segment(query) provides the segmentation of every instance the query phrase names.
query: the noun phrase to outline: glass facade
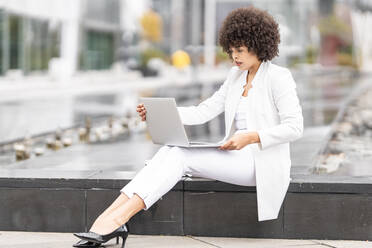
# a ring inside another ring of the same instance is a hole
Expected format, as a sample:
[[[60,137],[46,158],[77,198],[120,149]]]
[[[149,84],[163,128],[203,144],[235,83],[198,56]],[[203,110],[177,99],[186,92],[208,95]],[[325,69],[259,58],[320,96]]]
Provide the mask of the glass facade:
[[[27,70],[31,71],[38,70],[46,70],[48,66],[49,57],[48,44],[48,38],[47,40],[48,32],[48,22],[40,20],[27,20],[29,27],[28,26],[29,37],[27,40],[28,44],[27,45],[29,56],[27,56],[28,61]]]
[[[98,32],[100,31],[86,30],[85,33],[84,43],[82,47],[81,60],[81,69],[86,70],[91,70],[95,69],[97,70],[110,68],[114,60],[114,34],[112,33]]]
[[[5,46],[4,34],[5,30],[5,20],[4,15],[5,17],[5,13],[4,11],[0,9],[0,75],[2,75],[4,73],[5,69],[4,59],[5,49],[6,51]]]
[[[60,56],[61,30],[61,24],[56,22],[45,20],[10,14],[0,10],[0,39],[1,43],[0,48],[0,73],[5,74],[7,70],[22,70],[25,75],[34,71],[44,71],[48,69],[48,63],[51,58]]]
[[[21,69],[22,67],[22,62],[21,64],[22,58],[21,59],[22,54],[23,43],[22,34],[22,18],[18,16],[12,15],[10,15],[8,20],[9,30],[9,69]]]
[[[49,54],[50,58],[59,57],[60,57],[61,53],[61,23],[57,22],[49,22],[48,25],[48,44]]]
[[[49,61],[51,58],[60,56],[60,25],[57,23],[44,20],[26,19],[26,22],[28,27],[26,32],[28,37],[27,41],[26,50],[27,51],[25,69],[27,72],[34,71],[38,71],[47,70]]]
[[[110,68],[114,61],[114,52],[117,46],[117,39],[120,32],[120,4],[118,0],[89,0],[84,2],[84,11],[82,19],[81,31],[80,52],[79,66],[81,70],[101,70]]]

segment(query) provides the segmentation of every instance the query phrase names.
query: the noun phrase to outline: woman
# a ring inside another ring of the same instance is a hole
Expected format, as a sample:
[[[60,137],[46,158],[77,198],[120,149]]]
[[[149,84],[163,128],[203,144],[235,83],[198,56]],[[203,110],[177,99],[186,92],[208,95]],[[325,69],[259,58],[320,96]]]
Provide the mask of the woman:
[[[166,193],[181,179],[184,174],[213,179],[229,183],[246,186],[257,186],[258,221],[276,219],[289,185],[291,163],[290,158],[289,143],[301,137],[303,132],[303,122],[302,111],[296,91],[296,85],[288,69],[275,65],[270,62],[278,53],[278,45],[280,41],[278,25],[268,13],[253,7],[235,9],[226,17],[219,33],[219,43],[235,64],[231,69],[225,81],[218,91],[197,106],[185,107],[177,107],[184,125],[195,125],[205,123],[225,111],[225,136],[223,145],[218,148],[186,148],[163,146],[131,182],[122,188],[120,196],[96,220],[88,233],[74,234],[83,239],[77,246],[89,245],[96,246],[113,237],[123,236],[123,245],[128,232],[125,223],[140,210],[150,208],[160,197]],[[146,109],[140,103],[136,108],[144,122],[146,119]]]

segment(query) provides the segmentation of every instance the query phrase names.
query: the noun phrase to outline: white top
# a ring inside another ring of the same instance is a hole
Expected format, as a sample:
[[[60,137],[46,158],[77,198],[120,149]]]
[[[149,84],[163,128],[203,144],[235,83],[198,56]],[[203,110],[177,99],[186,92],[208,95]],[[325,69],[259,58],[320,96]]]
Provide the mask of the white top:
[[[247,126],[251,126],[249,120],[247,120],[248,112],[252,110],[252,91],[254,87],[253,87],[259,75],[259,69],[256,74],[251,83],[251,87],[248,89],[248,93],[247,96],[240,95],[240,99],[238,103],[237,109],[234,117],[235,123],[235,134],[238,133],[244,133],[249,131]],[[243,88],[246,83],[247,83],[246,80],[248,76],[248,70],[246,70],[242,73],[242,77],[241,84]]]
[[[247,130],[247,124],[246,119],[248,107],[248,102],[249,93],[248,96],[245,97],[241,95],[240,99],[235,116],[235,126],[237,131]]]

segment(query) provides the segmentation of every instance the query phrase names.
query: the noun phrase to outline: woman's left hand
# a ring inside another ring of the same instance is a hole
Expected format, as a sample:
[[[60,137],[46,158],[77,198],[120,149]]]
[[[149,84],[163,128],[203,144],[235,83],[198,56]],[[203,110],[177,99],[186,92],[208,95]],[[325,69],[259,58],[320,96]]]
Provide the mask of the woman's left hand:
[[[219,147],[219,149],[224,150],[239,150],[246,146],[246,145],[254,143],[259,143],[260,141],[259,136],[257,132],[250,132],[246,133],[234,134],[226,143]]]

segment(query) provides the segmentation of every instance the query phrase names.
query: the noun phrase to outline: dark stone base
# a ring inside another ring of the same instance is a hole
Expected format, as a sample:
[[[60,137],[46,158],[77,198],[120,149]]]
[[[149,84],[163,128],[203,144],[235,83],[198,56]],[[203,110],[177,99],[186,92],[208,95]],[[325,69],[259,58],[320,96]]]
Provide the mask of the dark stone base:
[[[243,187],[215,181],[188,178],[181,181],[148,210],[140,212],[130,220],[129,226],[132,234],[152,234],[266,238],[329,239],[372,240],[372,214],[370,210],[372,206],[372,183],[366,181],[350,183],[341,179],[326,183],[325,178],[313,177],[310,183],[309,177],[303,178],[297,177],[292,182],[277,220],[258,222],[256,194],[255,187]],[[109,206],[120,193],[119,189],[131,179],[108,179],[109,175],[104,176],[100,175],[95,178],[84,179],[38,178],[0,178],[0,230],[11,231],[79,232],[88,230],[94,221],[103,210]]]
[[[184,228],[185,234],[200,236],[213,236],[236,237],[254,237],[261,238],[266,237],[275,238],[279,238],[283,237],[283,211],[280,211],[279,218],[275,220],[258,222],[257,207],[256,193],[246,192],[210,192],[184,192],[184,214],[186,218],[184,220]]]
[[[86,212],[85,205],[85,191],[73,189],[48,189],[26,188],[0,188],[0,230],[9,231],[34,231],[57,232],[76,231],[83,230],[85,226],[85,216]]]

